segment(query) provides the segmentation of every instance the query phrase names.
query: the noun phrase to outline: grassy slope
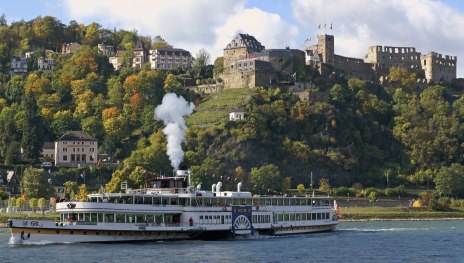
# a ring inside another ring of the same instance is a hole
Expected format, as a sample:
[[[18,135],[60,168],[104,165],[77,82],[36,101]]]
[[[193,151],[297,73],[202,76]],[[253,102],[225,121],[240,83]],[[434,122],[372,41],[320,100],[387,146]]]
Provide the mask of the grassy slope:
[[[222,120],[228,119],[228,116],[231,111],[240,107],[244,102],[248,95],[253,93],[253,90],[246,88],[238,88],[236,89],[227,89],[219,93],[209,94],[196,109],[194,114],[188,117],[186,121],[188,126],[197,125],[204,125],[213,124],[218,122]]]

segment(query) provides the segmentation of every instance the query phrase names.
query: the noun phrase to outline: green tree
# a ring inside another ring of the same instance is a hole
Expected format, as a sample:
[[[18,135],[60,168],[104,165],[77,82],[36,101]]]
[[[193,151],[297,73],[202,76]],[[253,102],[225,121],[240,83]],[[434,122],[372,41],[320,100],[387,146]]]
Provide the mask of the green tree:
[[[453,195],[457,198],[459,194],[464,192],[464,166],[460,164],[454,163],[450,166],[445,166],[441,167],[438,173],[436,178],[434,179],[436,186],[436,190],[440,195],[444,196],[448,196]]]
[[[46,199],[44,198],[39,198],[38,201],[37,206],[41,209],[42,213],[43,215],[44,213],[44,209],[46,205]]]
[[[31,163],[35,162],[38,158],[43,145],[43,126],[40,118],[37,112],[37,107],[33,96],[30,94],[25,96],[21,104],[21,108],[23,113],[20,120],[21,140],[21,147],[23,151],[23,159]]]
[[[159,35],[153,37],[152,46],[153,49],[164,48],[171,48],[173,47]]]
[[[78,184],[75,182],[71,181],[67,181],[64,183],[65,189],[65,194],[70,197],[71,197],[71,193],[75,193],[74,194],[78,191]]]
[[[268,194],[272,191],[273,192],[282,192],[282,179],[280,176],[280,172],[278,167],[274,164],[270,164],[268,165],[262,166],[258,168],[252,168],[250,174],[250,179],[254,186],[255,191],[260,194]]]
[[[17,128],[14,120],[15,112],[12,108],[8,107],[4,107],[0,113],[0,154],[4,159],[5,164],[13,164],[13,156],[16,152],[12,150],[17,148],[17,144],[18,139]]]
[[[377,200],[377,192],[375,191],[373,191],[369,193],[368,198],[369,202],[372,203],[373,207],[374,205],[374,204]]]
[[[129,174],[130,185],[135,188],[143,188],[147,179],[148,179],[148,174],[146,170],[142,167],[140,166],[136,166],[133,171]]]
[[[164,82],[164,89],[165,89],[167,93],[173,92],[177,92],[178,91],[182,88],[182,84],[177,80],[176,76],[172,74],[168,74]]]
[[[21,186],[21,191],[22,195],[29,197],[39,198],[41,197],[48,198],[54,194],[54,188],[46,180],[43,169],[37,169],[30,166],[24,170],[24,173],[21,179],[20,188]]]
[[[223,73],[224,69],[224,57],[220,56],[215,59],[214,64],[213,72],[215,76],[217,76],[222,73]]]
[[[399,88],[402,90],[411,92],[414,89],[417,79],[416,73],[412,72],[407,69],[403,67],[391,67],[389,72],[388,81],[394,86]]]
[[[193,61],[192,71],[194,78],[199,79],[206,79],[206,75],[207,65],[209,64],[210,60],[210,54],[204,49],[200,49]]]
[[[73,114],[70,110],[62,110],[64,111],[59,111],[54,114],[54,117],[51,126],[52,131],[56,138],[62,135],[67,131],[71,130],[75,130],[77,127],[76,123],[74,119]]]
[[[24,207],[25,201],[23,198],[17,198],[16,201],[16,207],[20,210]]]
[[[29,201],[29,206],[33,211],[34,214],[36,212],[36,208],[38,205],[38,199],[36,198],[30,198]]]
[[[331,187],[329,180],[330,179],[325,178],[321,178],[319,181],[319,191],[327,193],[330,193]]]
[[[297,187],[298,192],[301,194],[305,191],[305,187],[304,184],[298,184]]]

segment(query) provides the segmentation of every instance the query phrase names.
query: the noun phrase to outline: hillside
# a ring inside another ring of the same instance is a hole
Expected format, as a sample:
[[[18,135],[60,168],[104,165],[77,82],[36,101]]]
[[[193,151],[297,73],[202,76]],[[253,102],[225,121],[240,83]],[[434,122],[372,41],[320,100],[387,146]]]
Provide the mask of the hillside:
[[[244,103],[255,91],[248,88],[239,88],[235,89],[228,89],[221,92],[207,95],[197,107],[194,113],[186,119],[187,125],[190,126],[194,126],[201,125],[199,126],[210,125],[228,119],[228,116],[231,111],[241,107]]]

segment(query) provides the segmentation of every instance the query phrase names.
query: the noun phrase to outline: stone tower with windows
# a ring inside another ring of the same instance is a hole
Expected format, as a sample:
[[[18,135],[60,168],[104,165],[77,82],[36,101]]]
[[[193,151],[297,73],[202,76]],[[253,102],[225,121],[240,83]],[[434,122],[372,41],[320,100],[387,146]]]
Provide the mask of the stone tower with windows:
[[[256,40],[256,38],[250,35],[246,34],[238,34],[226,47],[224,50],[224,68],[226,69],[237,62],[235,61],[249,58],[249,54],[255,52],[259,52],[265,49],[265,48],[260,42]]]

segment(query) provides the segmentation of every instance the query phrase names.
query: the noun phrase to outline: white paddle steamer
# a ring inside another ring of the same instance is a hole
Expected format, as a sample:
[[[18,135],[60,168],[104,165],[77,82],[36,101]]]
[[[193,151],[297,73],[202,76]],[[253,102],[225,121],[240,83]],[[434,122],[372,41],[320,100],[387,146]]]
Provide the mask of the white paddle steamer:
[[[10,219],[8,225],[11,230],[10,243],[48,243],[103,242],[118,242],[199,239],[224,239],[240,235],[284,235],[328,231],[333,230],[338,223],[331,197],[267,196],[252,196],[251,192],[241,192],[241,182],[237,186],[237,191],[221,191],[221,181],[212,186],[212,191],[202,190],[200,186],[195,188],[189,186],[188,171],[178,171],[174,177],[160,177],[152,180],[152,188],[133,190],[129,189],[122,193],[89,194],[87,202],[57,202],[56,209],[60,216],[59,221],[44,220]]]

